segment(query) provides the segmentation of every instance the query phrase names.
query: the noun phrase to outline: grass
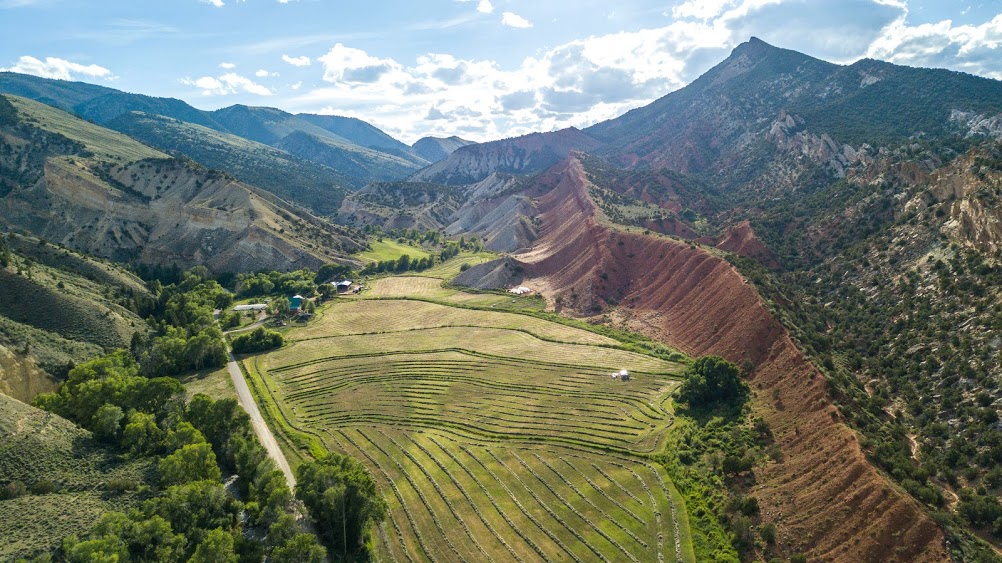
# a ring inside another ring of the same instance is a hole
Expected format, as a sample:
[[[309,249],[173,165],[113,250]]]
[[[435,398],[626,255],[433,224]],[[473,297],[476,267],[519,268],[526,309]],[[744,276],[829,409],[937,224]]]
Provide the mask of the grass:
[[[138,506],[143,490],[130,487],[150,480],[153,468],[147,460],[133,461],[122,460],[94,441],[90,433],[61,418],[0,395],[0,484],[19,482],[30,488],[36,483],[47,481],[54,485],[56,491],[48,494],[29,494],[10,500],[0,501],[0,560],[7,561],[51,551],[69,534],[79,534],[88,531],[104,512],[111,510],[126,510]]]
[[[227,399],[237,399],[236,391],[228,371],[226,367],[214,370],[204,370],[183,376],[179,379],[185,386],[187,394],[191,397],[197,394],[206,394],[214,400]]]
[[[286,333],[289,343],[278,350],[243,360],[247,375],[284,447],[300,460],[321,448],[348,453],[364,462],[376,478],[390,506],[389,517],[374,534],[380,560],[549,560],[694,561],[684,503],[663,469],[647,457],[663,449],[674,420],[670,398],[683,364],[620,348],[618,340],[586,329],[489,307],[511,297],[489,293],[468,293],[442,286],[442,280],[421,275],[376,279],[362,297],[341,298],[322,308],[310,326],[290,328]],[[609,372],[630,369],[630,382],[610,379]]]
[[[409,255],[412,260],[425,258],[431,255],[430,253],[418,246],[411,246],[407,244],[388,239],[370,241],[370,249],[359,253],[357,256],[361,259],[368,262],[377,262],[391,260],[397,260],[404,255]]]
[[[93,152],[98,160],[122,162],[130,162],[150,158],[167,158],[166,154],[146,146],[120,133],[93,124],[63,111],[41,103],[14,96],[6,97],[17,109],[21,119],[47,131],[58,133],[83,144],[87,149]]]

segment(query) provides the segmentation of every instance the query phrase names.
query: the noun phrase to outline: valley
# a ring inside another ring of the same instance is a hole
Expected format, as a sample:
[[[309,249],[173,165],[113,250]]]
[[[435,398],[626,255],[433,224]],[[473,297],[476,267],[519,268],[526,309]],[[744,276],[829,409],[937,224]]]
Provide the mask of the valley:
[[[694,561],[683,502],[662,468],[648,458],[663,447],[674,418],[670,398],[684,366],[621,349],[616,340],[586,330],[492,307],[510,297],[442,290],[440,278],[387,277],[373,282],[373,289],[356,298],[343,297],[319,310],[311,326],[288,331],[289,345],[276,352],[243,360],[245,368],[291,429],[314,436],[326,448],[355,456],[367,465],[389,497],[389,517],[379,530],[378,553],[393,560],[458,559],[507,560],[608,559]],[[628,366],[629,382],[609,377]]]
[[[222,540],[236,559],[443,561],[998,561],[1002,546],[1002,254],[1002,82],[950,70],[913,68],[870,59],[836,65],[753,37],[690,83],[640,108],[597,123],[473,144],[458,136],[426,137],[407,145],[362,119],[235,104],[208,112],[185,102],[0,71],[0,394],[0,537],[0,558],[95,553],[152,561],[134,518],[162,518],[163,560],[188,560]],[[299,485],[293,490],[256,441],[224,367],[229,348]],[[204,489],[216,504],[191,528],[173,503]],[[177,460],[197,453],[199,469],[178,477]],[[57,519],[55,505],[72,496],[81,504]]]

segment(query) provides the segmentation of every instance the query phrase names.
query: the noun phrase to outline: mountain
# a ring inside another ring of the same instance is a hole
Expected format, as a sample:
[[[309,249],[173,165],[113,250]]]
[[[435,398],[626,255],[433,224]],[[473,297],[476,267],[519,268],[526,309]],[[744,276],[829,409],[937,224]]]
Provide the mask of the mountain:
[[[412,175],[408,180],[453,185],[470,184],[481,181],[494,172],[526,174],[541,171],[555,164],[574,150],[591,151],[603,144],[591,136],[575,128],[571,128],[549,133],[535,133],[515,138],[461,147],[449,155],[446,159],[431,165]]]
[[[228,172],[243,182],[265,190],[324,215],[331,215],[338,209],[344,196],[355,188],[357,180],[328,167],[296,157],[279,149],[192,123],[146,113],[130,112],[113,119],[108,126],[146,144],[175,155],[184,155],[207,167]]]
[[[370,124],[354,118],[306,114],[295,115],[275,108],[236,105],[209,112],[197,109],[180,100],[127,93],[109,88],[84,83],[41,78],[3,71],[0,75],[0,92],[21,96],[48,104],[110,128],[122,127],[122,131],[151,144],[180,152],[206,166],[215,167],[244,179],[246,157],[227,159],[199,149],[190,143],[176,143],[164,138],[158,124],[148,121],[138,123],[128,116],[134,113],[165,117],[281,149],[284,140],[295,132],[307,135],[289,139],[284,145],[302,148],[304,138],[324,139],[320,144],[309,142],[310,148],[302,151],[302,158],[309,160],[311,155],[317,155],[316,163],[329,168],[331,163],[345,165],[346,169],[334,168],[341,178],[330,183],[340,187],[360,187],[371,181],[399,180],[430,163],[406,146]],[[275,193],[306,201],[317,212],[325,214],[340,203],[321,203],[310,193],[300,194],[291,186]],[[315,168],[307,174],[317,179],[328,174]],[[262,188],[272,190],[275,184],[266,180]],[[156,125],[152,131],[143,131],[145,124]],[[324,146],[334,147],[335,157]],[[263,174],[256,172],[251,175],[260,178]]]
[[[356,118],[331,115],[321,115],[301,113],[297,117],[333,133],[339,137],[359,146],[377,150],[400,156],[404,155],[411,156],[409,152],[410,147],[388,135],[383,131],[368,123]]]
[[[412,157],[405,158],[366,148],[347,142],[332,138],[330,133],[318,135],[303,131],[294,131],[276,142],[274,146],[296,156],[334,169],[354,179],[358,187],[371,182],[400,180],[422,167],[414,162]]]
[[[468,141],[455,136],[445,138],[435,137],[424,137],[415,142],[411,147],[412,152],[430,163],[434,163],[443,160],[459,148],[476,143]]]
[[[454,282],[488,289],[523,284],[541,293],[552,307],[601,322],[610,320],[666,342],[693,355],[714,353],[745,365],[754,393],[751,410],[771,427],[781,461],[754,467],[751,481],[730,483],[736,497],[753,496],[772,518],[781,538],[777,553],[801,552],[818,560],[995,560],[1002,537],[1000,514],[1002,442],[997,329],[1002,280],[999,258],[1002,212],[1002,82],[944,70],[909,68],[866,59],[843,67],[752,39],[691,84],[654,102],[580,132],[591,141],[583,154],[542,133],[530,154],[569,156],[550,168],[512,164],[519,139],[464,148],[411,178],[457,185],[471,206],[474,181],[500,171],[525,175],[509,195],[532,202],[514,214],[497,216],[494,227],[517,223],[534,227],[527,249],[496,263],[472,267]],[[773,556],[746,545],[749,559]]]
[[[121,134],[100,127],[43,104],[11,96],[1,96],[0,123],[3,139],[0,151],[0,226],[31,232],[46,239],[118,261],[135,261],[159,265],[176,264],[186,267],[203,263],[215,272],[316,267],[359,247],[351,235],[267,193],[237,182],[233,177],[170,157]]]

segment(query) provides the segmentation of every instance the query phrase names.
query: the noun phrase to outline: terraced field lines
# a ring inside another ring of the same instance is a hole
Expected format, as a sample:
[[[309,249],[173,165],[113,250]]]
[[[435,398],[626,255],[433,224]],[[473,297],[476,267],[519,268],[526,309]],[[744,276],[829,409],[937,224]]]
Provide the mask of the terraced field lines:
[[[516,525],[508,515],[506,511],[501,508],[490,492],[469,468],[468,464],[464,464],[454,455],[450,449],[443,446],[431,435],[428,439],[436,445],[443,454],[454,462],[471,478],[490,503],[493,508],[503,519],[508,525],[535,553],[546,559],[546,554],[528,535],[523,532],[521,527]],[[516,559],[523,559],[525,558],[516,554]]]
[[[345,432],[337,431],[337,433],[343,437],[361,457],[369,462],[371,467],[375,467],[379,473],[383,476],[385,481],[391,488],[397,501],[405,515],[417,541],[417,545],[418,551],[427,558],[434,561],[426,546],[427,544],[416,521],[404,499],[403,495],[394,480],[381,463],[374,459],[366,450],[361,447]],[[410,553],[403,541],[404,536],[398,525],[394,522],[394,526],[401,534],[401,542],[403,551],[408,554],[408,558],[410,558]]]
[[[470,450],[461,444],[458,448],[470,457],[485,471],[490,475],[494,482],[498,483],[524,515],[537,529],[541,531],[565,553],[574,560],[580,563],[584,562],[576,555],[552,532],[541,524],[525,507],[518,499],[509,487],[479,458],[470,452]],[[560,519],[554,519],[559,523]]]

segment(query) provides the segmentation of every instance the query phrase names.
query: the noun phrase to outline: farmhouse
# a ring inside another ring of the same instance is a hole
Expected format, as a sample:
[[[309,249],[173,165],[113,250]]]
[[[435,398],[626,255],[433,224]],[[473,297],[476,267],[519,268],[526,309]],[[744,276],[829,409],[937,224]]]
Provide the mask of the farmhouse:
[[[344,280],[335,284],[334,284],[336,288],[338,293],[347,293],[350,291],[352,284],[352,280]]]
[[[303,297],[297,294],[290,299],[290,313],[294,314],[298,314],[302,306]]]
[[[238,305],[233,308],[233,311],[239,312],[250,311],[263,311],[267,309],[268,305],[264,303],[260,303],[258,304],[250,304]]]

